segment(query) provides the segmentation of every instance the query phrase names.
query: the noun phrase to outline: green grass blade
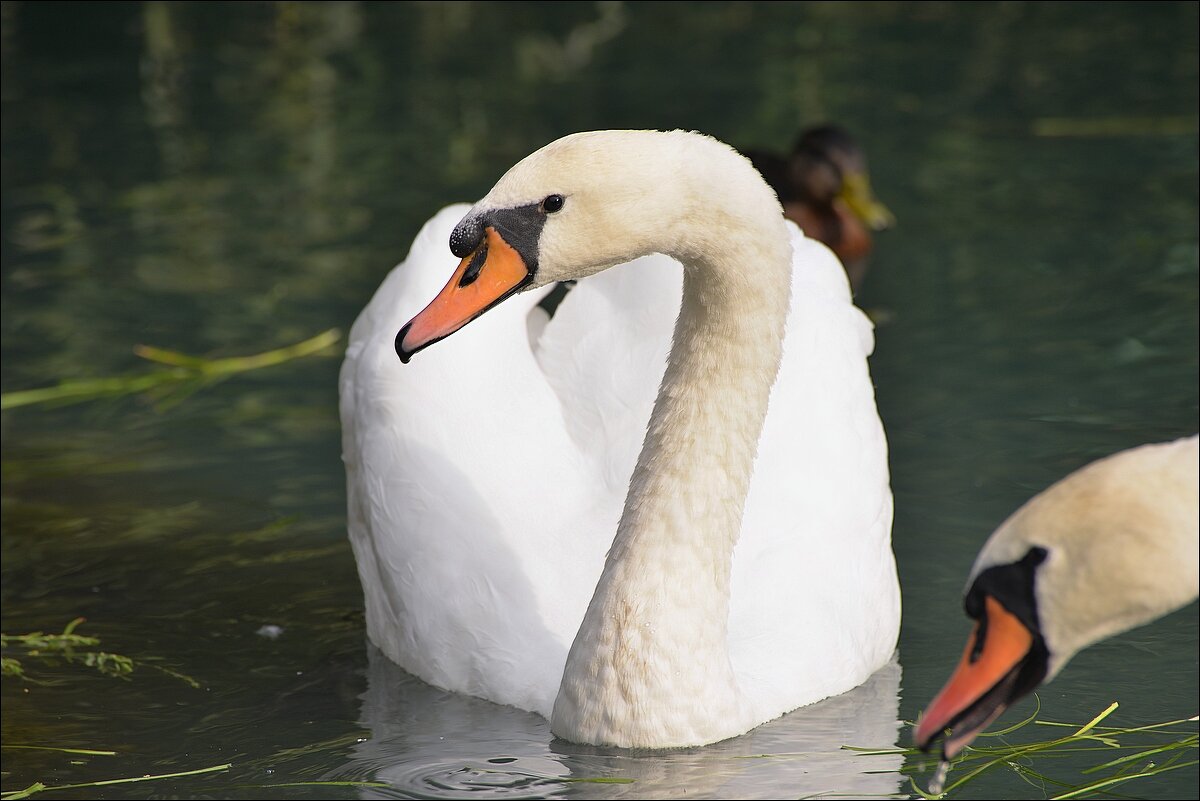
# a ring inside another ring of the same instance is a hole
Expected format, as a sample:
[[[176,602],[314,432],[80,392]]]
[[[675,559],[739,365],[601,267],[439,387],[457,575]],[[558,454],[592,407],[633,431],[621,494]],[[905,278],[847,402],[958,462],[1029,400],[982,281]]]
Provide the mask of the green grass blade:
[[[988,737],[1000,737],[1011,733],[1021,729],[1032,723],[1036,722],[1037,715],[1040,714],[1041,708],[1040,698],[1035,692],[1034,696],[1035,704],[1035,708],[1031,715],[1023,720],[1007,728],[992,732],[984,732],[979,736]]]
[[[0,748],[11,749],[42,750],[73,754],[100,756],[115,756],[119,752],[97,750],[68,748],[36,745],[14,744],[2,744]]]
[[[150,781],[191,776],[226,770],[232,767],[231,763],[224,764],[195,770],[174,773],[142,776],[63,785],[47,786],[39,782],[23,790],[17,791],[0,792],[0,797],[7,801],[26,798],[38,792],[74,789]]]
[[[1112,704],[1088,723],[1075,732],[1075,736],[1081,736],[1093,729],[1099,723],[1110,715],[1118,708],[1119,703],[1115,701]]]
[[[276,365],[295,359],[317,354],[328,349],[340,340],[341,332],[337,329],[330,329],[304,341],[258,354],[217,359],[206,359],[151,346],[139,345],[133,351],[139,356],[169,368],[140,374],[101,378],[65,379],[52,386],[0,394],[0,409],[6,410],[36,404],[70,404],[103,398],[157,391],[176,402],[211,382],[241,373]]]
[[[1200,760],[1193,760],[1189,762],[1160,767],[1152,770],[1148,770],[1138,773],[1109,778],[1076,788],[1067,793],[1052,797],[1051,801],[1057,801],[1074,798],[1087,793],[1094,792],[1100,789],[1140,778],[1146,778],[1193,765],[1200,764]]]
[[[1081,771],[1085,774],[1094,773],[1109,768],[1116,767],[1161,753],[1165,753],[1183,748],[1196,746],[1196,740],[1168,744],[1154,748],[1136,752]]]

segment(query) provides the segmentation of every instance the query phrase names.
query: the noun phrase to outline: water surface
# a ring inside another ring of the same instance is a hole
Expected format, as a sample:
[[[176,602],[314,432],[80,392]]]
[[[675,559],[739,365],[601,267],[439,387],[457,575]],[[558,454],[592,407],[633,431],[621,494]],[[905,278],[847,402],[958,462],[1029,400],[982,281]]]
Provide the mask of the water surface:
[[[730,743],[663,756],[581,748],[553,740],[539,717],[430,689],[368,650],[346,524],[336,400],[337,353],[247,374],[182,398],[132,397],[3,412],[3,631],[59,630],[77,615],[107,649],[143,663],[128,682],[75,666],[23,660],[31,680],[3,679],[3,743],[117,750],[113,758],[5,748],[4,790],[234,764],[217,775],[61,792],[59,797],[658,796],[799,797],[823,792],[867,796],[909,792],[897,757],[855,757],[839,747],[908,744],[908,727],[955,663],[968,628],[959,605],[962,580],[987,533],[1029,496],[1087,461],[1122,448],[1194,433],[1198,414],[1197,6],[1193,4],[696,4],[149,4],[108,6],[7,3],[3,7],[2,383],[4,392],[144,369],[132,350],[139,342],[212,357],[259,352],[350,323],[424,221],[447,202],[477,199],[515,160],[563,133],[611,126],[701,129],[739,146],[785,148],[802,124],[835,119],[858,133],[869,152],[875,185],[901,222],[882,237],[859,302],[880,322],[872,370],[890,443],[904,618],[897,663],[854,693],[796,713]],[[1189,716],[1200,701],[1197,605],[1088,650],[1040,694],[1044,719],[1083,722],[1117,699],[1123,726]],[[1136,797],[1198,797],[1195,766],[1121,788]],[[963,795],[1040,798],[1053,792],[998,769]],[[1088,755],[1044,767],[1055,777],[1078,783]],[[265,786],[314,780],[386,782],[385,788]],[[597,776],[634,780],[626,785],[567,781]],[[153,665],[194,676],[197,689]]]

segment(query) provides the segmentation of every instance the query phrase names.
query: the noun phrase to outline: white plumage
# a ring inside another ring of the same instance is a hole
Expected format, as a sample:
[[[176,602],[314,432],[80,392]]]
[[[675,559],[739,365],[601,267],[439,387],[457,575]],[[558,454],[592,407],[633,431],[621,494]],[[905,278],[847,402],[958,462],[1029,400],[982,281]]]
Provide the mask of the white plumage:
[[[697,745],[744,731],[795,707],[848,691],[888,661],[898,634],[900,598],[890,540],[892,514],[886,448],[866,361],[874,343],[870,322],[852,304],[844,270],[827,248],[786,225],[792,251],[791,298],[780,366],[758,447],[727,588],[666,555],[629,550],[630,587],[680,587],[684,604],[649,634],[616,628],[616,635],[579,630],[614,538],[670,350],[673,323],[680,310],[682,269],[671,257],[653,254],[579,282],[532,344],[528,319],[544,289],[514,296],[404,366],[393,348],[397,332],[441,287],[458,262],[446,246],[452,228],[471,208],[452,205],[425,224],[405,261],[391,272],[354,325],[340,380],[344,456],[348,481],[349,531],[364,589],[369,636],[386,655],[429,683],[550,716],[561,687],[590,681],[584,674],[563,678],[568,651],[578,636],[652,636],[661,641],[646,653],[666,655],[678,676],[685,700],[638,695],[623,706],[602,695],[606,731],[580,735],[554,721],[558,735],[618,745]],[[736,686],[705,685],[711,654],[690,648],[688,633],[727,607],[727,654]],[[728,711],[729,720],[681,731],[665,708],[682,703]],[[704,136],[675,133],[685,145],[735,171],[747,162]],[[522,161],[477,209],[527,184],[537,188],[538,173],[518,175]],[[621,664],[614,671],[655,670],[655,665]],[[569,254],[565,226],[552,244]],[[696,509],[678,512],[681,529]],[[696,476],[668,479],[706,481],[699,464]],[[614,686],[639,681],[617,675]],[[638,148],[639,138],[615,144]]]

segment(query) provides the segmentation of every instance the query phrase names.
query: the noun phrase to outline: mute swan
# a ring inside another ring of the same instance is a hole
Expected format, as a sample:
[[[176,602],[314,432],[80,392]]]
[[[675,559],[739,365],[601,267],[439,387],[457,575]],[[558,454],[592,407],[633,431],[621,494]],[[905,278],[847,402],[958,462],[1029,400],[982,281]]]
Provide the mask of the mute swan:
[[[831,253],[784,221],[773,193],[746,159],[713,138],[686,132],[610,131],[571,135],[518,162],[475,207],[449,207],[430,221],[355,323],[340,380],[349,531],[363,585],[369,636],[390,659],[431,684],[541,713],[558,736],[577,742],[628,747],[672,747],[712,743],[863,682],[892,656],[899,629],[900,598],[890,540],[892,512],[884,439],[866,363],[873,342],[870,322],[851,304],[844,272]],[[548,285],[632,262],[579,283],[533,345],[525,321]],[[425,310],[404,325],[452,271],[454,276]],[[401,361],[476,320],[408,365]],[[668,363],[673,310],[680,309]],[[447,238],[460,264],[443,252]]]
[[[797,223],[805,233],[829,246],[845,266],[853,291],[860,289],[866,273],[868,256],[873,248],[872,232],[886,229],[895,223],[892,213],[874,197],[870,184],[865,155],[858,143],[847,131],[836,125],[819,125],[802,130],[787,159],[766,151],[746,153],[778,195],[787,218]]]
[[[965,597],[966,613],[977,622],[958,668],[921,717],[915,736],[916,744],[926,751],[948,727],[954,731],[943,742],[943,759],[952,758],[1013,702],[1055,676],[1075,653],[1092,643],[1160,617],[1196,599],[1200,588],[1200,488],[1198,437],[1194,436],[1173,442],[1143,446],[1102,459],[1076,471],[1029,501],[994,532],[974,561]]]

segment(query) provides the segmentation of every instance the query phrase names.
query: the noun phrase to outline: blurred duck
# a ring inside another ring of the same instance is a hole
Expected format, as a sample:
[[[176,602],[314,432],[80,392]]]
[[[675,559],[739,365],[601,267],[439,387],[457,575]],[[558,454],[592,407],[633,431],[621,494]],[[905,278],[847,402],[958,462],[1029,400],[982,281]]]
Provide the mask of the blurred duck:
[[[874,197],[870,186],[865,155],[854,138],[842,128],[834,125],[822,125],[803,130],[787,159],[773,153],[762,151],[746,151],[747,155],[778,195],[786,217],[797,223],[807,235],[822,242],[832,249],[844,265],[854,291],[859,289],[865,276],[868,256],[873,246],[872,232],[889,228],[896,221],[890,211]]]
[[[1200,505],[1198,501],[1198,438],[1194,436],[1172,442],[1138,447],[1089,464],[1034,497],[999,527],[986,543],[970,572],[964,610],[976,623],[957,670],[921,716],[915,736],[916,746],[926,751],[943,735],[942,760],[952,759],[1011,704],[1055,676],[1075,653],[1091,644],[1164,615],[1196,599],[1200,585]]]

